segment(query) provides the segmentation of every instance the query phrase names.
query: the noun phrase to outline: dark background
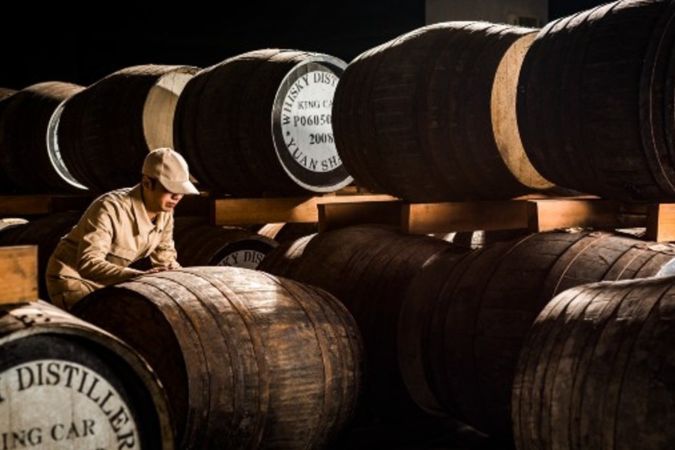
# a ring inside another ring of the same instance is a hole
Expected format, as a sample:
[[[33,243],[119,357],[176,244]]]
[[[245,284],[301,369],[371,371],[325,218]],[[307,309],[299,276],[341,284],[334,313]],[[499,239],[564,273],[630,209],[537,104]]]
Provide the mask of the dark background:
[[[96,2],[80,9],[72,9],[25,3],[18,7],[3,7],[0,17],[0,87],[19,89],[36,82],[53,80],[68,81],[86,85],[120,68],[138,64],[184,64],[205,67],[246,51],[267,47],[292,48],[328,53],[348,61],[365,50],[425,24],[424,0],[348,0],[328,2],[298,0],[271,4],[264,2],[235,3],[231,2],[211,3],[207,6],[187,0],[179,3],[160,3],[137,5],[103,2]],[[550,20],[603,3],[602,0],[549,0]]]

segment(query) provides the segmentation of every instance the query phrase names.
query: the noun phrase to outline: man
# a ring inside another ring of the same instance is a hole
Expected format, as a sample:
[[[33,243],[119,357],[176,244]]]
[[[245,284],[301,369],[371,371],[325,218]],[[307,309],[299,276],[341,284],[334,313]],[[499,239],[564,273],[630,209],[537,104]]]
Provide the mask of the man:
[[[173,238],[173,210],[185,194],[198,194],[197,190],[189,180],[188,166],[182,156],[169,148],[162,148],[151,151],[146,157],[143,165],[141,184],[128,188],[119,189],[102,195],[91,204],[78,223],[58,244],[48,263],[46,274],[48,292],[54,304],[65,309],[71,308],[81,298],[99,288],[124,281],[142,274],[179,268]],[[146,272],[128,267],[131,263],[148,255],[153,267]]]

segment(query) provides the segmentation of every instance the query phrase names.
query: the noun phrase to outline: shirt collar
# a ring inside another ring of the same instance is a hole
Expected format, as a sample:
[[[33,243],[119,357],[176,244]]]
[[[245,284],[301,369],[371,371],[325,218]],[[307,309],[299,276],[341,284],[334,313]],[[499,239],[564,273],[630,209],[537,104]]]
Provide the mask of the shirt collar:
[[[134,231],[136,235],[145,234],[149,234],[151,230],[155,228],[155,224],[152,223],[149,218],[144,204],[142,198],[142,188],[141,184],[138,184],[132,188],[129,194],[130,198],[131,198],[132,208],[135,218],[135,229]],[[161,218],[161,212],[156,221],[158,224]]]

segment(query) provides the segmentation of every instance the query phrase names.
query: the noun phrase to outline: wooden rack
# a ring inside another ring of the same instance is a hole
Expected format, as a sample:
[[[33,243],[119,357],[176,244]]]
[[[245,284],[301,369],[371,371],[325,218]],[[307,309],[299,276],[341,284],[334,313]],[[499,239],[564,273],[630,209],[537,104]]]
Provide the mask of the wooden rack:
[[[0,218],[7,217],[48,214],[72,210],[85,210],[93,198],[89,196],[76,196],[39,194],[41,195],[0,195]]]
[[[351,225],[369,223],[387,224],[399,227],[404,232],[416,234],[441,233],[460,231],[526,229],[536,232],[573,227],[589,227],[603,229],[646,227],[646,239],[658,241],[675,241],[675,203],[632,204],[600,199],[595,197],[551,198],[532,196],[502,201],[482,201],[431,203],[408,203],[388,195],[354,194],[288,198],[215,198],[207,194],[185,197],[178,206],[176,215],[197,215],[211,218],[212,223],[219,225],[246,225],[282,222],[319,223],[319,232]],[[85,196],[15,195],[0,197],[0,217],[46,214],[69,210],[84,210],[93,199]]]
[[[675,241],[675,204],[628,204],[594,198],[552,199],[534,199],[520,199],[501,201],[432,203],[378,202],[351,202],[319,204],[319,230],[323,231],[361,223],[379,223],[397,226],[404,232],[416,234],[441,233],[459,231],[528,229],[534,232],[548,231],[561,228],[584,227],[606,229],[646,227],[646,239],[657,241]]]

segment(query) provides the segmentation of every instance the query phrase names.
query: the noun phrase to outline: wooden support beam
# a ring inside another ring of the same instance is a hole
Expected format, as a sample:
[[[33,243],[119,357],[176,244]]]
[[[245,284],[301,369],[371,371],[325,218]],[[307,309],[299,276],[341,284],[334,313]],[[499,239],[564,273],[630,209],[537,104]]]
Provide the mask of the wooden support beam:
[[[663,203],[659,204],[653,204],[648,206],[646,238],[658,242],[671,241],[675,241],[675,204],[671,203]]]
[[[530,200],[528,207],[528,227],[531,231],[538,232],[571,227],[587,227],[611,229],[616,228],[627,228],[645,225],[647,212],[645,205],[626,205],[613,201],[594,199],[547,199],[545,200]]]
[[[604,229],[639,227],[648,225],[648,238],[660,241],[675,240],[675,204],[646,205],[642,204],[628,204],[594,198],[526,198],[501,201],[456,202],[425,204],[408,204],[388,195],[329,195],[320,197],[286,198],[220,199],[210,200],[214,224],[223,225],[239,225],[284,222],[313,223],[318,221],[320,232],[356,224],[372,223],[400,225],[401,231],[416,234],[442,233],[458,231],[528,229],[535,232],[574,227],[588,227]]]
[[[492,230],[502,230],[527,228],[528,221],[527,208],[527,201],[515,200],[508,201],[454,202],[444,203],[422,204],[405,204],[403,208],[401,229],[405,232],[416,234],[441,233],[459,231]]]
[[[304,198],[281,198],[231,199],[215,199],[213,205],[213,222],[217,225],[238,225],[261,224],[273,222],[292,222],[309,223],[318,221],[318,216],[315,197]]]
[[[237,225],[260,224],[280,222],[309,223],[318,223],[318,204],[384,201],[393,201],[398,199],[387,195],[331,195],[333,196],[290,198],[218,199],[213,200],[213,223],[220,225]]]
[[[359,202],[341,203],[337,202],[318,204],[319,232],[323,232],[354,225],[365,224],[381,224],[399,227],[401,222],[402,203],[398,201],[374,201],[370,202]]]
[[[0,195],[0,217],[6,217],[32,215],[46,214],[71,210],[85,210],[93,199],[89,196],[41,195]]]
[[[9,247],[0,247],[0,304],[9,304],[30,301],[34,301],[38,299],[38,280],[37,257],[37,246],[13,246]]]

